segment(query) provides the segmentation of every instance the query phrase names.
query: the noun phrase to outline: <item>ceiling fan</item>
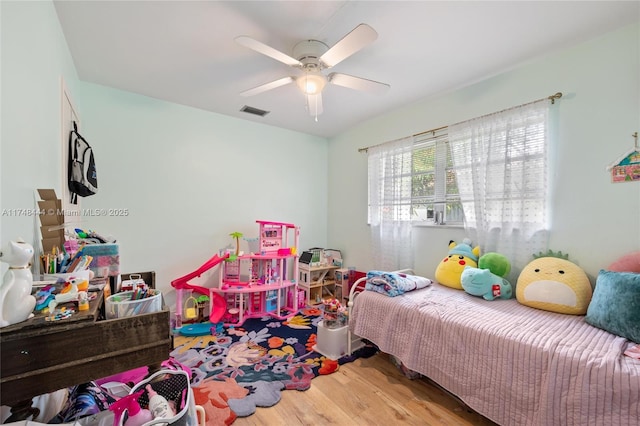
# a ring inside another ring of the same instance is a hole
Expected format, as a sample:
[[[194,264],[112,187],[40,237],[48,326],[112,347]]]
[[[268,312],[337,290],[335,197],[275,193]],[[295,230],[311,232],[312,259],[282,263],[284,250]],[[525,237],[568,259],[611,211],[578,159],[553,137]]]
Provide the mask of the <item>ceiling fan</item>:
[[[302,71],[300,75],[284,77],[241,92],[240,96],[251,96],[295,82],[305,96],[308,111],[317,120],[317,116],[322,113],[322,91],[327,83],[363,91],[382,92],[391,87],[387,84],[363,78],[334,72],[326,75],[321,72],[336,65],[373,42],[377,37],[376,31],[367,24],[360,24],[330,48],[323,42],[316,40],[308,40],[302,41],[295,45],[291,56],[271,47],[248,36],[240,36],[235,38],[236,43]]]

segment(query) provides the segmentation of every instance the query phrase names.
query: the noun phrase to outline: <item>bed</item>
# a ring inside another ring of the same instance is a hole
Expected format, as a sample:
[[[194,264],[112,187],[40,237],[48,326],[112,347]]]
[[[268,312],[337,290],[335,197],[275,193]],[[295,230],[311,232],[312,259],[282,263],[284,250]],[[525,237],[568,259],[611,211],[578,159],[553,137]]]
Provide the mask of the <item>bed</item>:
[[[360,338],[373,342],[381,351],[399,358],[406,367],[429,378],[460,399],[472,409],[500,425],[604,425],[640,425],[640,361],[623,354],[633,343],[628,340],[587,324],[583,316],[567,315],[534,309],[520,304],[515,299],[490,301],[435,283],[424,288],[393,297],[363,289],[364,278],[352,285],[349,302],[349,349]]]

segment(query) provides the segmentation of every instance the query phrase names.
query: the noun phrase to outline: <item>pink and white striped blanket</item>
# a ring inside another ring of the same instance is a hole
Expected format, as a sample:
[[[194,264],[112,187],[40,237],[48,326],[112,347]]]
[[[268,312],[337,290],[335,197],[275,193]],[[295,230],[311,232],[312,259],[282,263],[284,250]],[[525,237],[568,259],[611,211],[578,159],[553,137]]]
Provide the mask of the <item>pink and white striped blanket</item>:
[[[351,332],[373,342],[384,352],[397,356],[407,367],[428,377],[461,399],[471,408],[500,425],[578,426],[601,425],[639,426],[640,422],[640,360],[623,355],[634,343],[587,324],[582,316],[565,315],[535,309],[519,304],[515,299],[488,301],[435,283],[428,287],[391,298],[368,290],[356,296],[350,319]]]

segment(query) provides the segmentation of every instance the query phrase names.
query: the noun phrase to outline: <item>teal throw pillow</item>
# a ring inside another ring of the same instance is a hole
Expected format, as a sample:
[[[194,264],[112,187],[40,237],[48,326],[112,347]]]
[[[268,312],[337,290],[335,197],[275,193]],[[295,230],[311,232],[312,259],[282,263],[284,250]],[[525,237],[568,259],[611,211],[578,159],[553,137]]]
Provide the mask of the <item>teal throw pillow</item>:
[[[585,319],[587,323],[619,336],[624,337],[636,343],[640,343],[640,273],[617,272],[601,270],[596,281],[596,285]]]

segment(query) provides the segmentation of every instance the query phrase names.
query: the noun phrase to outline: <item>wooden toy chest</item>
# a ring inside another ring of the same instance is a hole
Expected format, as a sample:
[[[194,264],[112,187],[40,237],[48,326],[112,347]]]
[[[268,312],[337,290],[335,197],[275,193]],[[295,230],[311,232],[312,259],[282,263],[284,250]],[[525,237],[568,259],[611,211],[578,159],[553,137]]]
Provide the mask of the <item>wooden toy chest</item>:
[[[44,316],[38,316],[23,322],[0,328],[1,361],[0,366],[0,404],[10,406],[38,395],[148,365],[152,370],[169,357],[172,345],[169,327],[169,309],[158,312],[110,320],[100,320],[103,303],[103,295],[101,290],[96,300],[92,300],[88,311],[76,313],[70,318],[52,322],[46,321]]]

